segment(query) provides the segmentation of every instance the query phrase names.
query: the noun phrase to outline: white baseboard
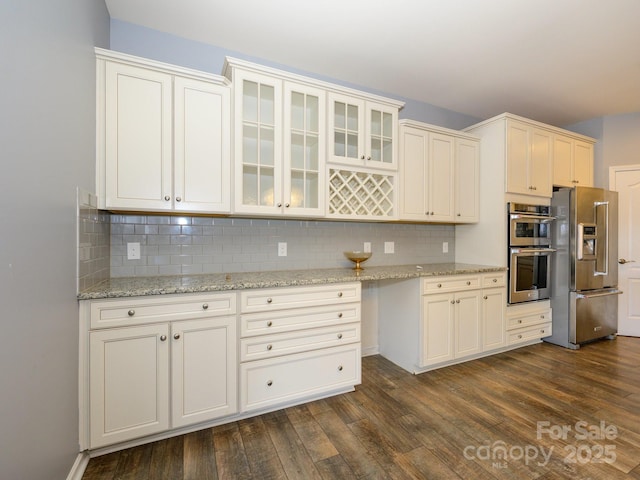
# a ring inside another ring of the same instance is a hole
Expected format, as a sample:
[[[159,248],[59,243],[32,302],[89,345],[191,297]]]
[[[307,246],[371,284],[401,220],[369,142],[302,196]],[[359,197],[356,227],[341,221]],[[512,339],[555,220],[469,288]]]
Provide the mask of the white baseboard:
[[[81,480],[86,469],[88,465],[90,458],[89,454],[85,452],[80,452],[77,457],[66,479],[67,480]]]

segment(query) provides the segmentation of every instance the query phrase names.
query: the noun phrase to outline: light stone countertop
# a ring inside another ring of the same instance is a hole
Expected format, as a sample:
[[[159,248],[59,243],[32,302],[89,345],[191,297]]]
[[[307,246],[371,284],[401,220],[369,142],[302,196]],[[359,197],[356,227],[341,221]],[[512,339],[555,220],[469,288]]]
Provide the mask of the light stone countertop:
[[[357,281],[373,281],[393,279],[408,279],[422,277],[506,271],[505,267],[501,267],[456,263],[365,267],[359,271],[348,268],[295,270],[188,275],[114,278],[101,282],[95,286],[78,294],[78,300],[85,300],[154,295],[207,292],[261,288],[341,283]]]

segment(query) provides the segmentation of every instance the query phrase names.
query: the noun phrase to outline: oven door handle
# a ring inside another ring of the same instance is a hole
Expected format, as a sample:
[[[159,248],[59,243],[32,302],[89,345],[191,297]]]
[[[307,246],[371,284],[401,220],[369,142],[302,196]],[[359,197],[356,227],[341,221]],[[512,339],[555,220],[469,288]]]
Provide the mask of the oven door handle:
[[[534,220],[539,221],[539,223],[549,223],[552,221],[556,220],[556,217],[536,215],[514,214],[510,214],[510,218],[513,220],[521,219]]]
[[[511,251],[512,254],[521,255],[543,255],[555,252],[557,251],[557,249],[551,248],[512,248]]]

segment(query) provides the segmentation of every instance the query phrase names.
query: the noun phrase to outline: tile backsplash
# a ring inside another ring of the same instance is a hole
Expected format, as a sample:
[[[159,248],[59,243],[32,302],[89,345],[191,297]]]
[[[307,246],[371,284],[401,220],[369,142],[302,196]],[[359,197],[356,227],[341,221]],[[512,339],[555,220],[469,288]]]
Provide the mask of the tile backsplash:
[[[81,189],[77,189],[77,236],[78,242],[77,247],[78,251],[77,260],[77,290],[81,291],[91,287],[104,280],[109,278],[110,274],[110,214],[97,209],[97,200],[96,196]]]
[[[343,255],[344,250],[362,250],[364,242],[371,242],[373,256],[364,266],[376,266],[398,264],[440,263],[454,261],[454,227],[449,225],[396,224],[347,222],[204,217],[112,214],[110,218],[110,277],[186,274],[345,267],[353,265]],[[129,242],[140,243],[141,259],[127,260],[127,246]],[[278,256],[278,245],[281,241],[287,243],[287,256]],[[394,254],[384,254],[384,242],[394,242]],[[443,242],[448,242],[448,253],[443,253]]]

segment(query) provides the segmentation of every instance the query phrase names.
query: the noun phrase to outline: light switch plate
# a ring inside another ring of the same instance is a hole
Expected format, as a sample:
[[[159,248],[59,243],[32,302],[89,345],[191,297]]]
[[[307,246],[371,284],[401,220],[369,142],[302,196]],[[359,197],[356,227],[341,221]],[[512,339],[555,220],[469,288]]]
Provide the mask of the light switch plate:
[[[394,243],[393,241],[389,242],[384,242],[384,253],[387,254],[393,254],[395,250]]]
[[[367,253],[371,252],[371,242],[364,242],[363,250],[366,254]]]
[[[442,247],[442,252],[444,253],[448,253],[449,249],[448,246],[448,242],[443,242]]]
[[[287,243],[285,242],[279,242],[278,245],[278,256],[281,256],[286,257],[287,255]]]

